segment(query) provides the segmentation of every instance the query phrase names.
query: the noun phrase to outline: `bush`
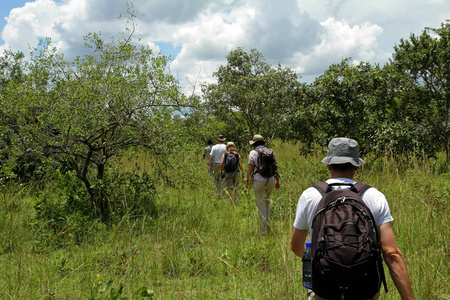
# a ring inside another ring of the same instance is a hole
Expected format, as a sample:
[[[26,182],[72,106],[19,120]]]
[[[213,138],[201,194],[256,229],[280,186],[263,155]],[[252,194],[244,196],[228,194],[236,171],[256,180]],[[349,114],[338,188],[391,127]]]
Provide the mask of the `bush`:
[[[96,184],[100,186],[101,195],[108,200],[109,218],[104,222],[95,217],[91,196],[87,193],[86,189],[73,171],[69,171],[64,174],[56,170],[52,182],[56,188],[52,189],[46,189],[36,197],[35,206],[36,214],[34,226],[39,232],[40,242],[48,246],[54,243],[59,244],[69,242],[80,243],[88,238],[90,234],[105,227],[117,224],[126,216],[136,219],[145,219],[146,223],[151,222],[158,216],[158,210],[155,203],[156,193],[152,178],[146,173],[141,175],[130,172],[120,173],[116,170],[106,176],[104,180]]]

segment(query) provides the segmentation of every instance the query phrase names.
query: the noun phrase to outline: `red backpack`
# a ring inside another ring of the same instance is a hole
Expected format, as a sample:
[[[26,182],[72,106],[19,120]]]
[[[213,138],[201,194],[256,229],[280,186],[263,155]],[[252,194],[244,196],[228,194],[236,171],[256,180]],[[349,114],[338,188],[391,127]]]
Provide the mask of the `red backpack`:
[[[351,184],[341,183],[329,184],[322,182],[313,186],[322,193],[323,197],[318,205],[313,219],[312,228],[311,246],[312,250],[312,288],[315,294],[325,299],[370,299],[378,293],[383,282],[386,293],[387,289],[381,253],[381,247],[375,221],[371,212],[364,202],[360,195],[371,186],[361,183]],[[333,190],[332,185],[340,186],[349,185],[349,189]]]

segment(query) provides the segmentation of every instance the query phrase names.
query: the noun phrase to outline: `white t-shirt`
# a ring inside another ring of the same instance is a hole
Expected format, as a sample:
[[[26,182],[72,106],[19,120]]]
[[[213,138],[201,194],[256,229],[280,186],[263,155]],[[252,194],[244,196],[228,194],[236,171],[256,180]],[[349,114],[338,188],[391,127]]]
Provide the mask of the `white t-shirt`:
[[[217,163],[220,164],[223,155],[226,151],[226,145],[222,143],[221,143],[213,146],[211,150],[210,156],[213,156],[213,163]]]
[[[303,192],[299,199],[296,211],[296,217],[293,225],[296,229],[303,230],[310,230],[316,209],[323,195],[314,187],[310,187]],[[393,221],[393,217],[391,216],[389,206],[383,193],[382,193],[375,188],[371,187],[362,194],[362,198],[372,213],[377,226]],[[335,179],[330,179],[325,182],[330,183],[350,183],[354,185],[355,181],[345,178],[339,178]],[[348,189],[349,186],[344,185],[342,186],[334,186],[333,189]]]

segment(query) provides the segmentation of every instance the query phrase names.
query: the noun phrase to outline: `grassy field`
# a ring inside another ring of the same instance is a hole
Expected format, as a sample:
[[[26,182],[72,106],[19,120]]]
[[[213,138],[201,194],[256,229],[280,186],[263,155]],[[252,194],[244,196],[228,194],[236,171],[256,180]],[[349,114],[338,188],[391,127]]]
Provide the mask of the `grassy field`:
[[[296,204],[302,191],[314,183],[327,179],[327,170],[321,162],[322,153],[306,158],[299,156],[296,145],[275,143],[274,148],[281,170],[281,189],[272,194],[272,230],[269,236],[259,236],[257,226],[257,213],[252,191],[248,191],[241,185],[238,205],[215,198],[213,183],[208,180],[205,163],[197,153],[180,156],[182,167],[171,175],[178,183],[174,185],[159,185],[157,202],[160,210],[159,217],[154,220],[140,220],[125,218],[116,226],[110,228],[98,223],[92,223],[92,231],[82,243],[66,243],[62,246],[56,242],[64,235],[71,235],[69,230],[53,236],[41,236],[38,229],[31,230],[36,189],[31,186],[5,185],[0,189],[0,299],[115,299],[148,297],[154,299],[306,299],[306,291],[301,285],[301,260],[288,250]],[[449,253],[450,221],[449,207],[450,195],[450,169],[443,158],[422,161],[404,157],[396,159],[364,157],[367,163],[359,170],[355,179],[375,186],[387,196],[394,219],[394,230],[406,261],[416,299],[450,299]],[[132,163],[122,163],[122,169],[132,169],[137,162],[144,171],[152,172],[151,163],[142,158]],[[400,299],[388,275],[389,294],[382,293],[381,299]]]

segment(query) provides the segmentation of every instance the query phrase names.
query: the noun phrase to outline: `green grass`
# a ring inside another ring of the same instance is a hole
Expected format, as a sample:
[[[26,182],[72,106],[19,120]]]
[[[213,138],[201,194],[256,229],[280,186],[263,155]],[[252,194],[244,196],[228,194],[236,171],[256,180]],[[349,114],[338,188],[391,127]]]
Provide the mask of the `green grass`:
[[[34,188],[9,185],[1,187],[0,202],[0,299],[114,299],[114,292],[123,287],[119,295],[136,300],[143,290],[154,299],[306,299],[306,292],[301,286],[301,260],[288,250],[296,204],[302,191],[315,182],[327,179],[328,172],[321,161],[322,153],[305,158],[298,155],[297,146],[277,142],[274,146],[282,175],[282,187],[272,195],[272,233],[266,237],[259,236],[257,225],[257,213],[252,191],[248,191],[241,184],[238,206],[229,201],[216,199],[213,184],[209,179],[201,155],[183,155],[183,168],[171,175],[177,185],[158,185],[159,218],[151,222],[126,218],[112,228],[103,227],[99,224],[93,224],[92,228],[104,228],[90,233],[82,244],[68,242],[60,247],[57,242],[62,235],[71,235],[63,230],[60,235],[42,236],[40,231],[32,228]],[[449,274],[449,227],[450,174],[444,158],[421,161],[413,158],[391,159],[366,157],[367,164],[358,171],[356,180],[375,186],[387,196],[394,219],[394,228],[398,243],[404,255],[411,278],[416,299],[450,299]],[[400,299],[388,275],[389,294],[382,293],[381,299]],[[145,170],[149,171],[151,164],[142,158]],[[133,168],[122,161],[124,170]]]

